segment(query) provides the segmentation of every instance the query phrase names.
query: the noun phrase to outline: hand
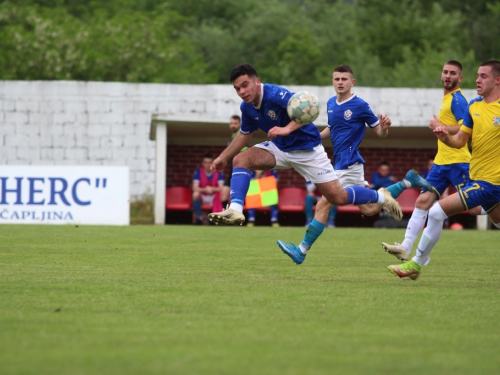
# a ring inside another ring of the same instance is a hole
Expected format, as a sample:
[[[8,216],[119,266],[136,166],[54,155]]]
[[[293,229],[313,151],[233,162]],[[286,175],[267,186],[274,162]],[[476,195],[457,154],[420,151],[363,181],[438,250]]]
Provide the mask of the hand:
[[[429,124],[429,128],[433,130],[440,126],[442,126],[441,122],[440,122],[436,116],[437,115],[433,115],[433,120],[430,120]]]
[[[206,186],[205,188],[205,192],[210,195],[213,194],[213,188],[210,186]]]
[[[290,130],[285,127],[284,128],[278,127],[272,127],[274,128],[270,129],[267,135],[269,138],[274,139],[278,136],[286,136],[290,134]]]
[[[450,137],[449,134],[448,130],[446,126],[437,126],[433,131],[436,135],[438,139],[444,142]]]
[[[211,165],[210,169],[213,171],[222,172],[225,168],[227,164],[227,161],[222,159],[219,157],[215,159]]]
[[[379,120],[381,128],[384,130],[388,129],[391,125],[392,123],[389,117],[390,116],[384,115],[379,115]]]

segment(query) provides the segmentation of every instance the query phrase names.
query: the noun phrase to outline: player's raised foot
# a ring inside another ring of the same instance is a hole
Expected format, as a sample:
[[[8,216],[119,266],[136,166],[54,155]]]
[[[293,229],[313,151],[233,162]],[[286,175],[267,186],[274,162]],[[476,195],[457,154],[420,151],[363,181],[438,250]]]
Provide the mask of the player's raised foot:
[[[300,264],[304,261],[306,254],[303,254],[299,247],[295,246],[293,243],[287,244],[284,242],[280,240],[277,241],[277,242],[282,251],[290,257],[296,264]]]
[[[384,242],[381,244],[383,249],[390,254],[395,256],[397,258],[402,261],[404,261],[408,260],[410,255],[401,244],[395,242],[394,245],[390,245]]]
[[[388,266],[389,271],[395,275],[400,277],[401,279],[408,278],[413,280],[417,280],[421,272],[422,266],[418,264],[411,260],[399,265],[392,265]]]
[[[245,221],[245,216],[240,212],[230,208],[217,213],[210,213],[207,218],[212,222],[217,225],[242,225]]]
[[[433,191],[433,188],[426,179],[419,175],[419,173],[414,169],[410,169],[407,173],[405,177],[405,180],[409,181],[413,187],[425,188],[430,191]]]
[[[384,202],[382,206],[384,210],[390,214],[395,220],[400,221],[401,221],[403,216],[401,208],[399,204],[391,195],[389,191],[385,188],[381,188],[377,190],[379,194],[383,194],[385,198]]]

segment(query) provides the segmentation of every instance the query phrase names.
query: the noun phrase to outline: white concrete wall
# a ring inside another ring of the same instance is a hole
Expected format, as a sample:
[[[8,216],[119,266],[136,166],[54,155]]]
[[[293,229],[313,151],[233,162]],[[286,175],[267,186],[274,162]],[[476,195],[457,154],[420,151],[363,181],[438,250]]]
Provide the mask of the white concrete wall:
[[[0,165],[128,165],[130,169],[131,197],[137,197],[154,192],[155,142],[149,140],[150,120],[152,114],[158,112],[175,114],[203,112],[214,116],[219,108],[222,116],[227,122],[228,113],[233,113],[239,102],[238,97],[231,96],[232,104],[230,111],[223,106],[213,105],[213,101],[219,101],[216,94],[230,92],[231,86],[195,86],[181,85],[54,81],[0,81]]]
[[[150,120],[152,114],[159,113],[169,118],[226,123],[229,115],[238,111],[240,101],[230,85],[192,85],[144,84],[57,81],[0,81],[0,165],[128,165],[130,169],[131,197],[138,197],[144,194],[152,194],[154,190],[155,142],[149,140]],[[443,90],[356,88],[355,92],[370,103],[375,112],[387,113],[392,117],[394,126],[426,126],[433,113],[437,114]],[[303,89],[316,93],[325,107],[327,98],[334,94],[332,87],[295,87],[287,87],[294,92]],[[326,111],[323,112],[317,123],[326,125]],[[465,92],[468,100],[476,95],[472,89]]]

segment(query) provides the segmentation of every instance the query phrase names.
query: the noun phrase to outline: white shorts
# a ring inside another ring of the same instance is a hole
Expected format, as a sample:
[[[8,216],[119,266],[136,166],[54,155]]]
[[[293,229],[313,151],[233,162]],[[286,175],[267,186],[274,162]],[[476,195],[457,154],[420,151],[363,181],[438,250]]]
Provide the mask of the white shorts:
[[[204,204],[214,205],[213,204],[214,195],[201,194],[202,202]]]
[[[283,152],[272,142],[267,141],[253,146],[266,150],[275,156],[276,160],[276,166],[272,169],[288,169],[293,168],[308,181],[315,183],[323,183],[333,181],[337,179],[337,177],[330,160],[321,144],[317,146],[311,151],[303,150],[297,151]]]
[[[364,164],[357,163],[343,170],[336,170],[337,175],[341,186],[344,188],[352,186],[360,186],[367,187],[369,186],[368,182],[364,178]]]

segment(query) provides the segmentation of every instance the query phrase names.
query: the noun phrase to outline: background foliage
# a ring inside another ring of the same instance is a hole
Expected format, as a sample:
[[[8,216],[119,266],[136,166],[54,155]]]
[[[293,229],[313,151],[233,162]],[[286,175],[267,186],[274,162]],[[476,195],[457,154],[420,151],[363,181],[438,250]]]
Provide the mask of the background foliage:
[[[246,60],[256,66],[263,81],[284,84],[329,85],[332,68],[339,64],[352,65],[359,85],[385,87],[440,87],[439,72],[445,60],[458,59],[465,66],[463,87],[474,87],[475,73],[480,62],[490,59],[500,59],[500,47],[497,41],[500,35],[500,0],[467,2],[422,0],[134,0],[24,0],[10,1],[0,0],[0,79],[29,80],[82,80],[181,83],[226,83],[230,68]]]

